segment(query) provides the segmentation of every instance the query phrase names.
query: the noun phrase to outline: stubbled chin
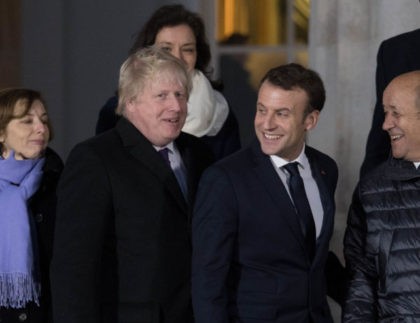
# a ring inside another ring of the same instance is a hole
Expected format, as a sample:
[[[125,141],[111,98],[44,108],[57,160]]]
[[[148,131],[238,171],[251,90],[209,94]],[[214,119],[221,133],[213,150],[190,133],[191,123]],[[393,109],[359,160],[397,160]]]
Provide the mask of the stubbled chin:
[[[263,152],[264,153],[268,155],[272,155],[276,154],[279,149],[278,144],[277,142],[277,145],[273,145],[262,143],[260,142],[261,149]]]

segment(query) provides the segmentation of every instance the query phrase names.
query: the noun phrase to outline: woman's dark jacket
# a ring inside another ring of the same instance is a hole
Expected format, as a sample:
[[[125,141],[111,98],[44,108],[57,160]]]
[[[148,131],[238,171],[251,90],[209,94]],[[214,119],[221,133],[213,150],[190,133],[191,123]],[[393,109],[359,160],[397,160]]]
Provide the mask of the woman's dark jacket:
[[[214,136],[204,136],[199,138],[213,153],[215,160],[218,160],[229,155],[234,152],[240,149],[240,143],[239,128],[237,120],[231,109],[230,108],[228,116],[220,131]],[[120,117],[114,113],[118,104],[118,97],[114,96],[109,99],[101,109],[99,115],[96,126],[96,135],[114,127]]]
[[[38,266],[40,270],[41,278],[41,295],[40,302],[41,306],[39,307],[34,304],[29,304],[27,307],[19,309],[10,309],[0,308],[0,322],[15,323],[21,322],[30,323],[48,323],[52,322],[51,315],[51,298],[49,276],[49,267],[51,259],[55,218],[56,198],[56,186],[63,167],[63,163],[60,157],[51,149],[47,148],[45,156],[46,160],[43,169],[43,175],[40,186],[36,193],[32,196],[29,202],[30,214],[32,217],[32,222],[36,229],[36,247],[38,254]]]
[[[352,205],[350,209],[344,243],[344,251],[347,266],[351,274],[351,278],[344,309],[343,322],[420,322],[420,171],[415,168],[412,162],[391,159],[372,173],[363,178],[355,192]]]

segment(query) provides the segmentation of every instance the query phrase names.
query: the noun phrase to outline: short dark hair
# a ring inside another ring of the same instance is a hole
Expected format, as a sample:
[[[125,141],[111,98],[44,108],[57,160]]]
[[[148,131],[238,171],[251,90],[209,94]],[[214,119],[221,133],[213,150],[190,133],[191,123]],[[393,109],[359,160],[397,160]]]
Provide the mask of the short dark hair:
[[[192,30],[196,39],[197,59],[195,67],[209,77],[211,71],[207,69],[211,59],[210,47],[206,38],[204,22],[201,17],[197,14],[186,9],[184,6],[178,4],[176,5],[166,5],[158,8],[138,33],[134,42],[130,50],[130,54],[133,54],[142,48],[151,46],[155,43],[156,37],[160,30],[165,27],[172,27],[184,24],[189,26]]]
[[[307,113],[316,110],[322,111],[325,101],[325,90],[322,79],[320,77],[316,72],[301,65],[296,63],[291,63],[289,64],[283,65],[270,69],[261,80],[260,85],[266,81],[276,86],[278,86],[286,90],[292,90],[296,88],[299,88],[305,91],[308,97],[308,102]]]

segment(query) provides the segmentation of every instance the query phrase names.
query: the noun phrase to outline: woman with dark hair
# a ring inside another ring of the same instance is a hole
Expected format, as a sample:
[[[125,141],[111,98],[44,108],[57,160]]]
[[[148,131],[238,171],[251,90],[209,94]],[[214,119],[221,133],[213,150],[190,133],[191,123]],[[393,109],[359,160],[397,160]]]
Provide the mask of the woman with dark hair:
[[[132,54],[142,48],[155,44],[184,61],[192,75],[193,86],[188,103],[188,113],[186,122],[182,131],[200,138],[213,152],[216,159],[222,158],[239,149],[240,145],[238,124],[223,95],[215,89],[210,79],[211,70],[208,68],[211,57],[210,48],[206,38],[204,24],[201,18],[197,14],[187,10],[181,5],[167,5],[159,8],[151,17],[138,34],[130,51]],[[114,127],[119,117],[114,113],[118,103],[118,97],[111,97],[100,112],[96,128],[96,133],[100,133]]]
[[[49,264],[51,259],[56,199],[55,191],[57,182],[63,166],[62,162],[58,155],[47,147],[52,135],[45,102],[39,92],[27,89],[9,88],[0,91],[0,322],[12,323],[17,322],[46,323],[52,321],[49,276]]]

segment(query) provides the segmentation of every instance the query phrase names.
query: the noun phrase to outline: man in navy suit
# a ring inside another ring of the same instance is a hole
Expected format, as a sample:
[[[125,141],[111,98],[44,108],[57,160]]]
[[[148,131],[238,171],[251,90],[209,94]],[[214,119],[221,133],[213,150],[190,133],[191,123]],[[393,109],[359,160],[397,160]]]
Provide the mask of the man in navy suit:
[[[371,170],[387,160],[390,155],[390,142],[389,135],[381,128],[384,121],[384,115],[382,101],[382,95],[387,85],[397,76],[404,73],[420,69],[420,28],[415,30],[392,37],[382,42],[379,48],[377,56],[376,83],[376,94],[377,96],[372,123],[367,142],[365,156],[360,172],[361,178]]]
[[[200,182],[193,218],[193,260],[192,284],[193,306],[196,323],[219,323],[238,322],[247,323],[276,322],[295,323],[312,322],[319,323],[332,321],[326,297],[326,287],[324,269],[333,228],[335,207],[334,196],[338,174],[336,163],[330,157],[304,144],[306,133],[315,128],[325,101],[325,92],[323,83],[318,74],[297,64],[288,64],[271,69],[261,81],[254,124],[257,138],[250,146],[217,163],[206,170]]]
[[[185,66],[180,60],[161,50],[149,48],[130,55],[120,69],[118,113],[122,115],[115,128],[79,144],[71,151],[58,187],[58,201],[55,240],[51,273],[54,322],[66,323],[191,323],[193,319],[190,294],[191,253],[190,223],[191,207],[201,173],[211,163],[211,156],[197,138],[181,132],[187,113],[187,102],[191,81]]]

